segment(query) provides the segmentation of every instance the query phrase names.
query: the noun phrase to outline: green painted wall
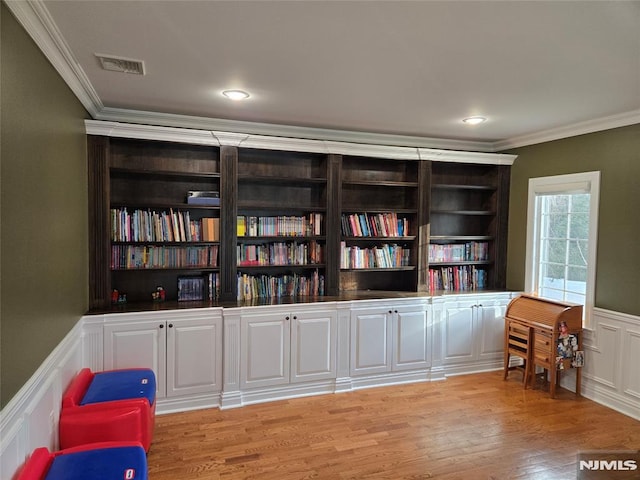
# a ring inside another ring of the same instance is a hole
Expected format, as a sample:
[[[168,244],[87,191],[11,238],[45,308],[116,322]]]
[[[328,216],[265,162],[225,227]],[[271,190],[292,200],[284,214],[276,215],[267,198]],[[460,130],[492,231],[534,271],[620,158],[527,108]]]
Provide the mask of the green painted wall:
[[[1,9],[1,68],[0,207],[1,232],[0,327],[0,403],[3,408],[30,377],[86,311],[88,304],[88,244],[86,138],[83,120],[89,117],[82,105],[2,2]]]
[[[519,155],[512,168],[510,198],[509,229],[507,267],[507,288],[517,290],[524,289],[526,245],[526,219],[528,184],[530,178],[589,171],[601,171],[595,306],[632,315],[640,315],[640,124],[524,147],[508,151]]]

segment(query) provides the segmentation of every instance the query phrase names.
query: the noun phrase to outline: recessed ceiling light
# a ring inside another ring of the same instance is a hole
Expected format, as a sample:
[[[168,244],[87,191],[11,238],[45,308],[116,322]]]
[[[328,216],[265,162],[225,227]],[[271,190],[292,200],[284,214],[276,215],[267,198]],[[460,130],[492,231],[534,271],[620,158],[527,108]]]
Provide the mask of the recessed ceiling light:
[[[474,117],[469,117],[462,120],[465,124],[472,125],[476,125],[485,122],[487,119],[485,117],[477,116],[472,116]]]
[[[250,94],[244,91],[240,90],[226,90],[222,92],[222,95],[232,100],[242,100],[246,99],[250,97]]]

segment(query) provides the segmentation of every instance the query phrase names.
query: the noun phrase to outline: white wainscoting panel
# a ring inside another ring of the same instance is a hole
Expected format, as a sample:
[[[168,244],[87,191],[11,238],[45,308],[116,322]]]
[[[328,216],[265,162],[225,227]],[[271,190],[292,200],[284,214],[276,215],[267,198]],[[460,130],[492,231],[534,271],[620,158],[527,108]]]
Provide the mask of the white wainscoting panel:
[[[640,420],[640,317],[595,308],[593,313],[591,329],[585,332],[584,344],[585,354],[585,366],[583,370],[583,384],[582,393],[585,397]]]
[[[52,450],[58,449],[58,425],[62,394],[73,377],[83,367],[82,334],[82,318],[71,330],[53,351],[29,380],[0,412],[0,478],[8,480],[12,479],[34,449],[38,447],[46,447]]]

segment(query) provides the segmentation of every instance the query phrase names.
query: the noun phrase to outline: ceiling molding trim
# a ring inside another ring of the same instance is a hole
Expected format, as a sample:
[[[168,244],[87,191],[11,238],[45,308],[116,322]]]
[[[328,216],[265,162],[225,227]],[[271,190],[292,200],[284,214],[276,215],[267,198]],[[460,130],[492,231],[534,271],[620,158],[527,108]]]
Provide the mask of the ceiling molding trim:
[[[10,1],[4,2],[21,25],[33,40],[92,117],[95,117],[98,112],[104,108],[102,102],[79,63],[75,58],[42,0],[31,0],[29,1]]]
[[[244,141],[239,146],[245,148],[252,148],[273,150],[305,152],[310,153],[320,153],[325,154],[330,153],[324,141],[320,140],[303,139],[295,138],[276,137],[257,135],[248,135]]]
[[[88,135],[96,135],[114,137],[149,140],[166,141],[182,143],[215,146],[221,146],[220,142],[212,132],[203,130],[188,129],[134,124],[124,124],[116,122],[108,122],[93,120],[85,120],[85,130]]]
[[[372,145],[342,142],[337,142],[327,141],[326,144],[328,149],[328,153],[334,154],[380,158],[402,160],[420,160],[418,148],[414,147],[406,147],[390,145]]]
[[[517,155],[421,148],[405,146],[352,143],[257,135],[151,125],[136,124],[96,120],[85,120],[85,128],[88,135],[177,142],[192,144],[216,146],[232,146],[237,147],[314,153],[347,155],[402,160],[428,160],[449,162],[506,165],[512,165]]]
[[[95,118],[101,120],[130,123],[142,123],[146,124],[200,129],[214,131],[223,131],[275,137],[297,138],[312,140],[321,140],[350,143],[377,144],[382,145],[419,147],[488,152],[493,152],[493,143],[486,142],[439,139],[435,138],[363,132],[263,123],[164,113],[133,110],[106,107],[101,110]]]
[[[512,165],[517,157],[517,155],[494,153],[488,153],[460,151],[429,149],[420,148],[418,151],[421,160],[426,160],[446,162],[484,164],[501,165]]]
[[[632,125],[640,123],[640,109],[570,125],[563,127],[546,130],[531,134],[511,138],[493,143],[493,150],[498,152],[508,149],[542,143],[576,136],[616,128]]]

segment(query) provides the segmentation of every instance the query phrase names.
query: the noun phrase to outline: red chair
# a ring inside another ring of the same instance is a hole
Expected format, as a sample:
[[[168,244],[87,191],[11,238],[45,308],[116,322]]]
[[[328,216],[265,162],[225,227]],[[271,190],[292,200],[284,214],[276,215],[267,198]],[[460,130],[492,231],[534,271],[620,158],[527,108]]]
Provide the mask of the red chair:
[[[106,442],[81,446],[52,453],[45,447],[35,449],[18,474],[16,480],[106,480],[111,479],[134,480],[147,480],[148,476],[147,460],[143,446],[137,442]]]
[[[109,441],[133,441],[141,443],[145,451],[149,450],[154,429],[156,382],[154,372],[149,369],[131,369],[115,370],[95,373],[87,368],[81,370],[68,387],[63,397],[60,417],[59,432],[60,449],[66,449],[85,444]]]

